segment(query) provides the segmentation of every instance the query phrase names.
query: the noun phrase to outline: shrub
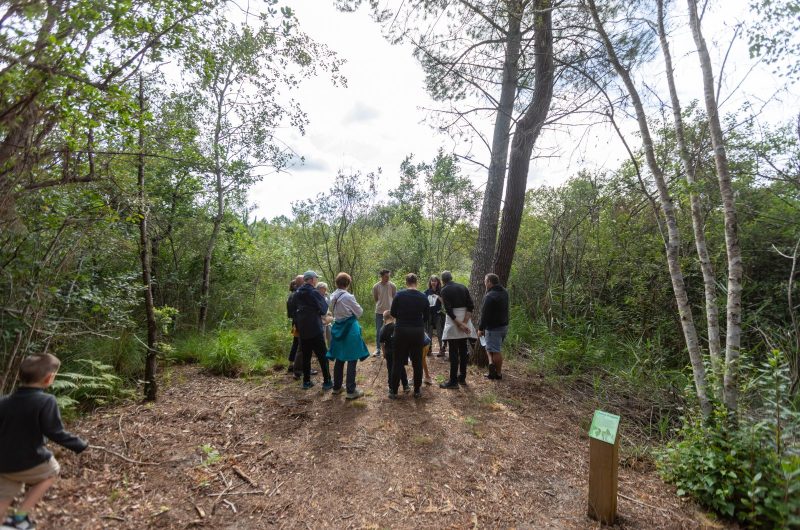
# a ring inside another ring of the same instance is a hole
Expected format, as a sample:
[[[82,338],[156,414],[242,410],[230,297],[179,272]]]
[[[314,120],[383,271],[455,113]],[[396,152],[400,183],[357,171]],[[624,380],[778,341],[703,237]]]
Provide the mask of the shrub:
[[[90,408],[115,402],[132,395],[132,390],[125,388],[123,379],[114,374],[114,367],[98,361],[87,359],[80,359],[71,362],[69,371],[60,372],[54,382],[51,388],[56,397],[60,408],[68,414],[75,411],[78,407]]]
[[[659,457],[658,467],[663,477],[678,487],[677,494],[691,496],[704,505],[722,514],[752,526],[779,528],[800,528],[800,441],[797,436],[800,431],[800,415],[792,403],[788,393],[789,385],[788,368],[780,363],[780,352],[772,352],[765,363],[755,372],[754,384],[761,388],[762,401],[746,414],[740,414],[739,423],[733,423],[724,410],[718,409],[710,420],[705,423],[696,417],[686,419],[679,433],[680,438],[669,444]]]
[[[216,344],[201,357],[200,364],[212,373],[231,377],[251,373],[259,357],[259,353],[256,343],[248,334],[234,330],[220,330],[217,336]]]

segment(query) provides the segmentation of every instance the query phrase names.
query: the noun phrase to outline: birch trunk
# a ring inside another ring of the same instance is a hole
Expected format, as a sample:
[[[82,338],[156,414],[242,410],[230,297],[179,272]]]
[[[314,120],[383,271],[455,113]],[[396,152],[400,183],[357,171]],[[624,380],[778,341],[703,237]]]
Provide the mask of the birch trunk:
[[[508,28],[506,34],[506,47],[503,68],[503,78],[500,98],[494,125],[491,153],[491,158],[480,217],[477,240],[474,252],[469,285],[476,309],[473,315],[475,319],[479,318],[480,308],[485,288],[483,281],[486,273],[490,272],[496,246],[500,210],[505,179],[510,137],[510,129],[519,79],[519,63],[522,38],[521,25],[522,7],[518,0],[508,2]]]
[[[724,403],[730,413],[735,413],[738,403],[738,362],[740,353],[742,308],[741,303],[743,270],[734,195],[722,130],[719,118],[719,111],[714,90],[714,77],[710,58],[701,28],[701,23],[698,16],[696,0],[687,0],[690,25],[698,53],[702,73],[704,97],[718,180],[723,206],[726,250],[728,266],[727,295],[726,311],[727,315],[725,348],[724,393]]]
[[[680,238],[673,203],[661,168],[657,161],[649,126],[641,99],[629,72],[620,61],[598,14],[595,0],[586,0],[598,34],[606,50],[610,62],[623,81],[634,107],[647,163],[655,181],[666,223],[667,230],[666,255],[672,285],[678,307],[680,320],[692,367],[695,386],[701,410],[705,417],[709,416],[712,410],[711,403],[707,395],[707,386],[705,372],[696,329],[679,260],[679,252]]]
[[[666,73],[673,113],[677,145],[682,165],[689,188],[689,197],[691,208],[691,216],[696,248],[703,278],[709,350],[712,372],[714,376],[714,393],[719,402],[723,399],[721,382],[723,377],[719,322],[719,312],[717,301],[716,280],[707,247],[702,210],[699,198],[693,189],[696,184],[695,166],[692,162],[687,145],[681,107],[675,83],[672,59],[664,24],[664,0],[658,0],[658,34],[665,62]]]

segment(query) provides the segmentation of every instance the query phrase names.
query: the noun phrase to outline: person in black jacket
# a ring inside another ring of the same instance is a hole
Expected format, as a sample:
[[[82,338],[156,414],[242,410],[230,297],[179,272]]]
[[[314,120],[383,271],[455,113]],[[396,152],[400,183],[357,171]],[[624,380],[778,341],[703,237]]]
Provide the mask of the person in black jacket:
[[[295,318],[296,307],[293,298],[296,291],[303,283],[303,275],[298,275],[290,283],[289,289],[290,293],[286,301],[287,313],[287,317],[291,322],[291,327],[293,339],[288,360],[289,360],[289,365],[287,371],[291,373],[294,372],[296,378],[299,378],[301,371],[295,368],[295,361],[299,346],[299,337],[297,333],[294,320]],[[299,366],[303,366],[301,362]]]
[[[452,273],[448,271],[442,271],[441,278],[444,285],[440,294],[446,314],[446,319],[442,336],[449,344],[450,372],[449,380],[439,385],[443,389],[456,389],[467,384],[466,380],[468,360],[468,340],[477,338],[472,322],[471,317],[474,308],[474,304],[468,289],[462,284],[453,281]]]
[[[507,334],[509,321],[509,298],[507,290],[500,285],[499,277],[493,273],[488,273],[484,280],[486,291],[483,301],[480,320],[478,328],[478,335],[485,337],[485,347],[490,360],[489,373],[485,376],[489,379],[498,380],[502,379],[502,344]]]
[[[320,365],[324,381],[322,386],[323,390],[330,390],[333,386],[331,378],[328,360],[326,356],[327,350],[325,343],[323,323],[321,319],[328,313],[328,304],[323,296],[315,288],[318,281],[318,275],[313,271],[307,271],[303,276],[304,283],[295,293],[293,300],[295,305],[295,324],[299,335],[302,354],[303,389],[309,389],[315,385],[311,380],[311,358],[312,354],[316,355]]]
[[[405,278],[406,289],[397,293],[392,300],[390,314],[396,321],[393,337],[394,337],[393,365],[390,382],[389,399],[396,399],[400,381],[400,374],[406,362],[410,358],[413,370],[414,398],[421,398],[421,388],[423,375],[422,364],[422,352],[425,334],[425,324],[429,316],[429,306],[427,297],[417,289],[418,283],[418,278],[416,274],[410,273]]]
[[[24,483],[27,489],[25,496],[18,509],[4,521],[3,528],[26,529],[35,527],[29,515],[55,480],[60,471],[60,466],[45,445],[45,438],[79,454],[89,446],[85,441],[64,430],[56,400],[53,395],[44,393],[44,389],[52,385],[61,363],[53,354],[31,355],[22,360],[19,371],[20,387],[12,394],[0,399],[0,514],[7,513],[15,497],[21,490]]]

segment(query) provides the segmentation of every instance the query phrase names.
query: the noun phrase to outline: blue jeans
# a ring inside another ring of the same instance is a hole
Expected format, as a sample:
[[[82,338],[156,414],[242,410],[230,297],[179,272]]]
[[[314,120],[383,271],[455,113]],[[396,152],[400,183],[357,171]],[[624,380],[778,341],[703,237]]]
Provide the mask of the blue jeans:
[[[379,355],[381,353],[381,349],[380,336],[383,325],[383,313],[376,313],[375,316],[376,338],[376,345],[377,343],[376,351]]]

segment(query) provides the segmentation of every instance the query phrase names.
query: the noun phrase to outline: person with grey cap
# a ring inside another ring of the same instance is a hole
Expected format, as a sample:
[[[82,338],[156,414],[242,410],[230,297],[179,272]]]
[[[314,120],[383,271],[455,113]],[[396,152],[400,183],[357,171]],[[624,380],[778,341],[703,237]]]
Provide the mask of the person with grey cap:
[[[478,336],[483,338],[482,342],[485,341],[485,347],[490,361],[489,372],[486,377],[493,380],[502,380],[502,344],[508,332],[509,318],[509,298],[508,291],[500,285],[499,277],[493,273],[489,273],[485,277],[486,294],[483,301],[480,321],[478,327]]]
[[[294,301],[296,309],[295,322],[299,335],[302,354],[303,389],[308,389],[314,386],[310,378],[311,374],[311,357],[312,353],[317,356],[323,376],[323,390],[328,390],[332,388],[332,384],[328,361],[326,357],[327,350],[325,344],[324,331],[322,319],[328,312],[328,304],[323,296],[315,288],[318,281],[318,275],[313,271],[309,270],[303,274],[304,284],[295,292]]]

